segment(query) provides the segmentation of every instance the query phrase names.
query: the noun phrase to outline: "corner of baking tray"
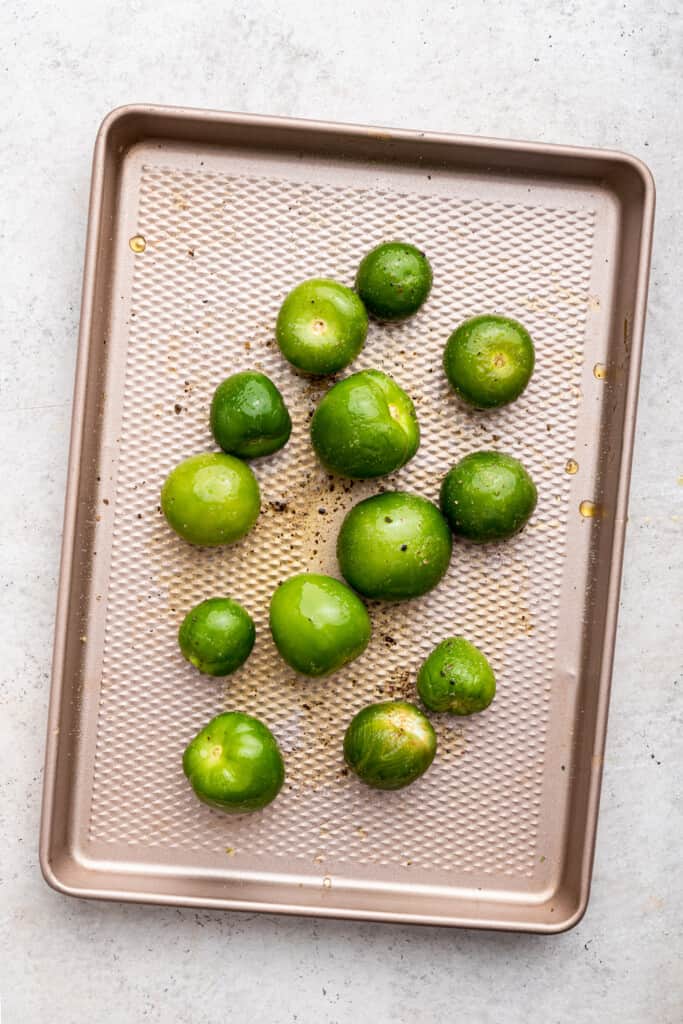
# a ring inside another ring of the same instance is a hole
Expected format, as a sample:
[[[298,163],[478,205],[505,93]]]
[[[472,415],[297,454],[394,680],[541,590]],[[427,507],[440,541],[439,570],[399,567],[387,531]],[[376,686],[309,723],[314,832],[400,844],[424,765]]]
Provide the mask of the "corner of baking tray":
[[[630,190],[633,197],[642,204],[642,209],[644,236],[648,241],[651,237],[656,197],[656,187],[654,177],[650,168],[641,158],[620,150],[601,150],[603,159],[615,169],[616,174],[610,183],[614,185],[618,193],[623,197],[623,182],[630,186]]]
[[[638,177],[641,181],[646,202],[654,205],[656,194],[656,187],[653,172],[647,163],[639,157],[620,150],[614,151],[614,157],[620,162],[631,169]]]
[[[95,145],[95,163],[98,164],[98,156],[102,162],[107,154],[120,154],[140,138],[143,133],[145,124],[149,124],[150,117],[168,116],[177,113],[175,108],[165,107],[149,104],[124,104],[114,108],[105,115],[98,128]]]
[[[83,895],[82,890],[68,882],[68,870],[67,863],[71,858],[62,852],[61,856],[54,857],[51,842],[52,838],[51,829],[43,825],[41,831],[39,849],[39,864],[43,878],[49,887],[62,895],[77,896]]]
[[[122,104],[112,109],[105,115],[100,124],[97,133],[97,138],[105,140],[112,134],[114,130],[118,129],[126,122],[134,118],[139,118],[148,114],[154,108],[149,105],[141,104]]]
[[[53,867],[52,861],[48,850],[47,843],[43,841],[42,836],[39,851],[39,863],[41,872],[44,880],[50,888],[63,894],[70,894],[68,886],[61,879]]]
[[[581,890],[578,901],[573,909],[570,906],[568,914],[562,917],[547,928],[546,933],[557,935],[565,933],[571,930],[580,924],[586,914],[588,907],[590,895],[590,886],[588,882]]]
[[[78,898],[107,898],[107,890],[103,888],[93,865],[82,853],[78,846],[72,845],[66,837],[57,841],[54,835],[52,817],[41,824],[39,851],[39,865],[44,880],[51,889],[62,895]]]

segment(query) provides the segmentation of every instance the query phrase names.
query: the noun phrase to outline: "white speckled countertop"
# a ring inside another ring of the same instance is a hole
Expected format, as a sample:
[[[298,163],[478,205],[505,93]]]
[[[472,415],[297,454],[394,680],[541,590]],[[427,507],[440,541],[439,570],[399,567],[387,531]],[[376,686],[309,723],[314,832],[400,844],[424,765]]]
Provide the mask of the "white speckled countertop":
[[[6,2],[0,12],[2,141],[0,361],[3,487],[0,491],[0,579],[2,595],[0,757],[0,992],[4,1022],[79,1024],[242,1019],[252,1024],[469,1021],[478,1024],[605,1024],[677,1024],[683,1017],[681,958],[681,665],[680,614],[683,501],[681,446],[680,269],[683,131],[679,112],[683,17],[675,3],[552,0],[548,3],[447,2],[361,5],[302,0],[297,5],[180,0],[155,5],[145,0],[34,3]],[[618,641],[592,899],[585,919],[572,931],[554,938],[102,904],[66,898],[51,891],[41,879],[37,856],[43,747],[92,143],[97,126],[109,108],[135,100],[621,148],[642,157],[655,173],[658,209]]]

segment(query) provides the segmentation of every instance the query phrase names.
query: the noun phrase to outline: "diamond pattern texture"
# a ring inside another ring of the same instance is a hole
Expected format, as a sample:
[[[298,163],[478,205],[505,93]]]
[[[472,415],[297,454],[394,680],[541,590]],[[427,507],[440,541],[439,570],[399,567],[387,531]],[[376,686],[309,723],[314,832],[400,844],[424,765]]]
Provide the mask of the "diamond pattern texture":
[[[594,224],[593,212],[337,187],[146,165],[141,180],[138,229],[148,243],[134,264],[112,556],[89,833],[91,840],[216,854],[216,866],[226,866],[226,850],[258,870],[260,857],[291,858],[293,871],[334,862],[335,872],[362,879],[368,866],[444,870],[472,885],[494,873],[528,879],[538,858],[537,838],[559,593],[563,567],[570,481],[563,468],[573,451],[585,324]],[[395,605],[372,604],[373,638],[364,656],[332,678],[315,681],[298,678],[279,660],[266,626],[269,596],[279,581],[299,570],[338,572],[333,549],[341,518],[354,502],[384,487],[406,489],[436,500],[441,477],[458,457],[484,446],[521,456],[539,487],[539,507],[528,529],[506,545],[483,548],[456,543],[450,569],[441,586],[421,600]],[[329,478],[317,463],[307,438],[310,415],[330,382],[313,382],[295,374],[278,353],[273,330],[279,303],[292,285],[310,276],[329,276],[350,284],[360,258],[374,243],[398,236],[426,249],[434,269],[434,289],[426,306],[412,321],[396,326],[371,325],[365,349],[351,369],[377,367],[391,373],[415,400],[423,437],[415,460],[389,479],[356,484]],[[229,372],[260,368],[281,388],[295,422],[291,442],[281,453],[253,464],[262,489],[262,514],[243,543],[219,550],[194,550],[170,532],[158,510],[159,489],[168,469],[188,454],[214,448],[206,423],[212,390]],[[413,786],[399,793],[374,793],[345,773],[341,753],[342,734],[350,717],[368,701],[400,695],[415,700],[414,679],[421,660],[440,639],[461,632],[484,649],[497,672],[498,694],[489,712],[465,720],[433,715],[440,745],[432,770]],[[179,765],[183,747],[208,718],[225,708],[248,710],[266,720],[278,738],[286,759],[287,783],[279,799],[262,813],[234,820],[196,802]],[[537,343],[537,370],[527,391],[515,405],[490,414],[469,413],[449,391],[440,365],[445,339],[462,318],[482,312],[500,312],[523,320]],[[181,659],[176,644],[177,625],[193,602],[224,593],[244,603],[257,622],[257,645],[245,667],[225,681],[203,678]],[[552,305],[535,297],[555,295]]]

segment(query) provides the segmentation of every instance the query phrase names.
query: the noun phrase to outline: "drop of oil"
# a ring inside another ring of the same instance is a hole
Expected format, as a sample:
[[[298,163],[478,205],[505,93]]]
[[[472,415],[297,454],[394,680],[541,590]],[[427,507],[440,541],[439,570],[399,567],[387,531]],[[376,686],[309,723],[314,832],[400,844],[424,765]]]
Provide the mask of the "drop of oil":
[[[322,881],[323,887],[327,889],[331,888],[332,884],[332,880],[330,876],[324,876]]]
[[[580,503],[579,509],[581,516],[588,518],[600,518],[602,514],[602,509],[600,505],[589,500],[585,500]]]
[[[577,461],[573,459],[569,459],[565,465],[565,470],[567,474],[573,475],[577,473],[579,469],[579,465]]]
[[[601,363],[595,363],[593,370],[594,377],[599,380],[605,380],[608,374],[606,365]]]
[[[136,235],[130,238],[129,243],[130,248],[134,253],[139,254],[145,251],[146,247],[146,241],[144,237],[140,235]]]

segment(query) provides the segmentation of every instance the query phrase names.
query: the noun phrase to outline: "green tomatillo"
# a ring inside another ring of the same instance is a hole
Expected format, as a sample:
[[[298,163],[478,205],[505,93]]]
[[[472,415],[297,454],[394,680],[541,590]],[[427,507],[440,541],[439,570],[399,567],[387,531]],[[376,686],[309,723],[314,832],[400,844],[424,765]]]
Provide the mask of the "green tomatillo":
[[[420,434],[413,402],[391,377],[378,370],[365,370],[351,375],[333,386],[321,400],[311,421],[311,438],[314,449],[325,466],[338,475],[359,479],[377,477],[391,473],[407,463],[415,454],[419,446]]]
[[[229,598],[217,597],[204,600],[189,611],[180,626],[178,636],[179,646],[184,657],[201,672],[213,676],[228,676],[246,661],[254,645],[255,631],[253,620],[242,606]]]
[[[234,542],[248,533],[258,517],[260,509],[260,493],[258,483],[250,468],[237,458],[223,453],[206,453],[190,457],[175,467],[166,479],[161,492],[161,508],[170,526],[186,541],[199,546],[215,546]]]
[[[536,506],[537,494],[533,481],[521,462],[510,456],[496,451],[479,451],[466,456],[446,474],[441,487],[441,507],[455,535],[480,543],[503,540],[512,536],[523,528],[531,516]]]
[[[245,371],[230,376],[217,387],[212,400],[210,412],[210,424],[215,441],[225,452],[247,459],[262,457],[273,453],[286,445],[291,433],[291,418],[279,390],[266,375],[254,371]]]
[[[466,403],[480,409],[496,408],[512,402],[525,390],[534,368],[535,352],[531,336],[520,323],[509,318],[493,315],[481,315],[465,321],[449,336],[444,353],[444,370],[451,386]]]
[[[370,704],[357,713],[346,730],[344,741],[344,757],[348,765],[363,782],[378,789],[393,790],[407,786],[421,776],[430,766],[435,756],[437,740],[433,727],[425,715],[413,704],[400,700]]]
[[[361,262],[356,277],[356,288],[368,311],[376,318],[387,321],[401,320],[413,315],[424,303],[430,291],[432,283],[432,270],[426,255],[413,245],[397,241],[380,244],[370,251]]]
[[[283,659],[296,671],[309,676],[320,676],[332,673],[360,655],[368,645],[371,634],[371,624],[366,608],[356,594],[343,583],[329,576],[311,573],[302,573],[289,578],[279,585],[271,598],[270,611],[270,626],[274,641]]]
[[[210,806],[230,813],[239,814],[259,810],[275,799],[284,782],[284,763],[274,736],[265,724],[251,715],[234,711],[220,714],[211,720],[188,745],[183,756],[183,770],[198,798]]]
[[[313,279],[302,282],[287,295],[279,311],[276,326],[276,338],[283,355],[295,368],[312,375],[326,375],[338,372],[352,362],[362,349],[367,334],[368,324],[367,311],[359,298],[350,288],[328,279]]]
[[[337,540],[337,555],[342,575],[353,588],[368,598],[391,600],[414,598],[427,592],[437,585],[448,568],[452,549],[452,539],[448,524],[435,505],[422,497],[402,492],[386,492],[366,499],[354,506],[345,517]]]
[[[440,642],[422,664],[417,677],[417,688],[420,698],[429,710],[437,712],[447,712],[462,716],[482,711],[489,706],[495,696],[496,686],[494,673],[487,659],[478,648],[462,637],[452,637]]]

